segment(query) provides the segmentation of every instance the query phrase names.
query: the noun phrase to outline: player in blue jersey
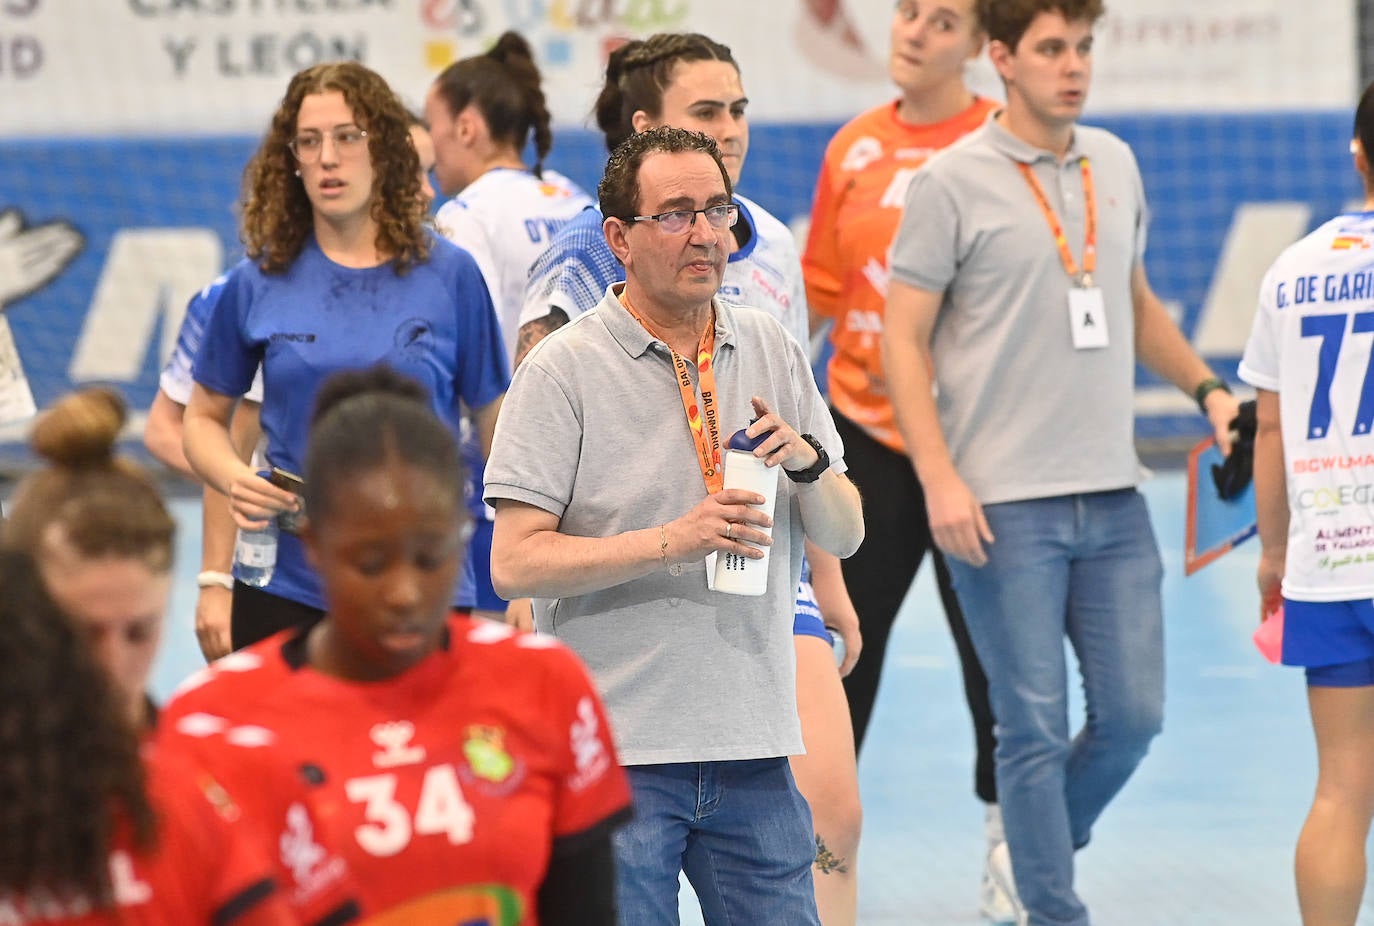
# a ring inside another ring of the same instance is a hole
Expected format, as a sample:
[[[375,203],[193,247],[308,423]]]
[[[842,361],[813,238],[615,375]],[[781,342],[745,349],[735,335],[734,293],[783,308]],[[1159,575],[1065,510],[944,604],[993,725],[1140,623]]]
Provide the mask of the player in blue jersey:
[[[1304,926],[1355,926],[1366,881],[1365,846],[1374,810],[1374,541],[1374,503],[1368,488],[1374,481],[1374,393],[1370,375],[1370,333],[1374,331],[1374,258],[1374,174],[1368,153],[1374,149],[1374,85],[1370,85],[1357,106],[1351,152],[1365,192],[1361,211],[1335,217],[1283,252],[1264,277],[1252,333],[1239,368],[1241,378],[1258,389],[1254,475],[1261,553],[1258,575],[1263,617],[1283,603],[1282,662],[1305,667],[1318,759],[1316,795],[1296,846],[1296,880]]]
[[[517,325],[530,265],[548,245],[554,232],[592,202],[576,184],[543,165],[553,139],[539,72],[527,42],[516,32],[505,32],[487,52],[455,62],[438,75],[427,93],[425,109],[436,147],[436,176],[442,194],[453,197],[440,208],[435,222],[441,234],[473,255],[488,286],[508,353],[514,348]],[[482,476],[486,462],[470,429],[464,434],[463,449],[470,484],[465,497],[475,525],[459,585],[458,604],[472,608],[475,616],[504,620],[507,604],[495,594],[490,577],[492,514],[482,500]],[[523,152],[532,136],[537,160],[532,168],[523,163]]]
[[[268,466],[300,474],[309,416],[319,382],[332,371],[384,362],[420,380],[427,387],[434,410],[456,432],[464,409],[471,413],[484,443],[489,441],[509,373],[494,309],[472,256],[424,228],[418,157],[407,133],[409,115],[382,78],[354,61],[314,66],[295,75],[246,174],[242,229],[248,257],[230,271],[194,365],[195,385],[184,421],[186,456],[199,476],[229,497],[239,527],[258,527],[282,511],[299,510],[298,496],[265,480],[235,452],[227,429],[233,407],[261,364],[265,388],[261,418]],[[319,619],[323,602],[319,582],[296,536],[283,532],[271,581],[263,590],[235,582],[231,630],[235,649],[282,629]]]
[[[228,276],[223,274],[189,300],[174,349],[160,375],[159,388],[150,407],[144,430],[144,444],[152,455],[168,467],[191,478],[197,478],[183,452],[183,418],[194,384],[192,367],[209,321]],[[194,625],[202,654],[209,662],[231,651],[230,618],[233,583],[232,573],[235,527],[226,498],[207,485],[203,492],[201,569],[197,576],[198,594]],[[234,411],[230,427],[232,441],[242,458],[250,461],[261,437],[259,415],[262,396],[261,371]],[[428,176],[435,166],[435,148],[428,129],[418,117],[410,113],[409,135],[419,160],[420,197],[427,208],[435,196]]]
[[[800,789],[812,807],[817,845],[814,879],[819,910],[826,926],[855,923],[857,896],[857,851],[861,821],[853,733],[840,676],[854,666],[862,644],[856,614],[843,582],[837,557],[806,544],[821,620],[805,584],[800,588],[794,626],[797,666],[797,699],[807,754],[793,758],[792,769]],[[729,48],[702,35],[676,33],[631,42],[611,53],[595,113],[611,151],[632,134],[662,124],[704,132],[715,139],[732,184],[738,181],[748,149],[747,103],[738,67]],[[516,362],[542,337],[601,302],[609,285],[625,278],[606,241],[599,211],[583,212],[556,235],[553,244],[532,268],[524,306]],[[808,342],[808,313],[799,254],[791,230],[757,204],[735,193],[740,216],[733,228],[737,245],[729,258],[719,294],[726,301],[761,309],[777,318],[801,345]],[[847,648],[844,664],[837,673],[828,624],[837,629]]]

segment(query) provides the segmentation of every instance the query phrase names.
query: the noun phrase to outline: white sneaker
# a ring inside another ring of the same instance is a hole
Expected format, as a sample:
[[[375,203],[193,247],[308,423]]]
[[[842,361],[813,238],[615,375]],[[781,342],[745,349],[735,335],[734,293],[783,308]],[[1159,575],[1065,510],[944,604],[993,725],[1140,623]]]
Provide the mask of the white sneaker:
[[[1004,840],[992,847],[987,857],[980,902],[980,913],[987,919],[1001,926],[1028,926],[1028,918],[1017,893],[1008,845]]]
[[[984,830],[986,843],[985,864],[979,889],[979,914],[985,920],[995,924],[1005,924],[1014,923],[1016,918],[1016,910],[1006,893],[992,876],[989,865],[992,851],[1005,840],[1000,808],[996,803],[986,804]]]

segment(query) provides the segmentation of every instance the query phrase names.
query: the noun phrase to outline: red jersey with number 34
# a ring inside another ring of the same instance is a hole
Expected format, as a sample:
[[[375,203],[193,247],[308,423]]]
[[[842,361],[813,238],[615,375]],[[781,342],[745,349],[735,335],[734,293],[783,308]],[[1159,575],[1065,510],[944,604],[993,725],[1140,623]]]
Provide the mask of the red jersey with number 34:
[[[223,778],[230,789],[260,787],[259,762],[294,768],[297,793],[279,795],[277,803],[306,799],[316,831],[299,835],[302,844],[339,852],[345,861],[368,924],[456,922],[478,926],[536,924],[535,897],[556,843],[613,828],[629,809],[630,795],[599,698],[580,660],[552,638],[515,634],[501,624],[450,618],[445,646],[396,678],[374,683],[345,682],[307,667],[304,634],[290,631],[220,660],[192,680],[167,708],[161,730]],[[254,745],[234,750],[215,745],[245,728],[258,731],[245,738]]]

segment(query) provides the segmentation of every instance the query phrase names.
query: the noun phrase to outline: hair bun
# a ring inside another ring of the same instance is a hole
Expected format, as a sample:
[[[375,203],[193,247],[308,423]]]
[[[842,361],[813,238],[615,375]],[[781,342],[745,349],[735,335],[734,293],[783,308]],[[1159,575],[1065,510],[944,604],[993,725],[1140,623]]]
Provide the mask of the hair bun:
[[[29,444],[35,453],[56,465],[71,467],[88,467],[108,465],[113,461],[115,444],[127,420],[127,406],[121,395],[110,387],[88,387],[65,396],[39,417],[32,431]]]

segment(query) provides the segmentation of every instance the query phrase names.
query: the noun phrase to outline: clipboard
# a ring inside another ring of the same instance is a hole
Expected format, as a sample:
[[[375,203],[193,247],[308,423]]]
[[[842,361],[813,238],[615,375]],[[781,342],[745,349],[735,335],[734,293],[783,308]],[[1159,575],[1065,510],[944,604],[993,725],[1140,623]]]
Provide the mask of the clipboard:
[[[1224,500],[1219,497],[1211,473],[1211,466],[1223,464],[1224,458],[1214,439],[1206,438],[1189,451],[1187,466],[1187,505],[1185,523],[1185,575],[1192,575],[1257,533],[1257,519],[1253,480],[1240,496],[1232,500]]]

